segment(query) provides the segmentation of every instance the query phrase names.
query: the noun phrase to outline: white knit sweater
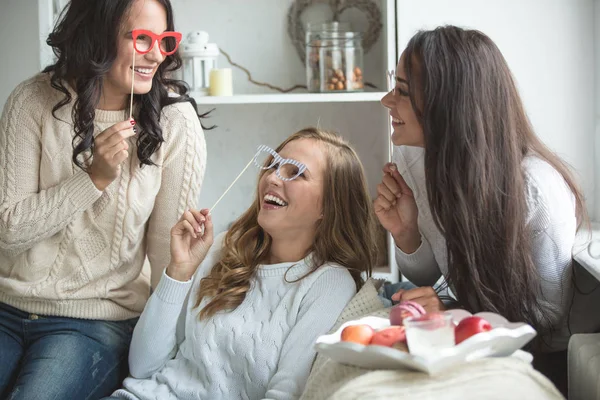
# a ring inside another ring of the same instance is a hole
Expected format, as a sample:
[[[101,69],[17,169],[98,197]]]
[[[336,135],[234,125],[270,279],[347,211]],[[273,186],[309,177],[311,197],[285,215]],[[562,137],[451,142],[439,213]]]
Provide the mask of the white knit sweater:
[[[313,273],[297,282],[291,283],[309,272],[309,257],[296,263],[291,262],[260,266],[243,303],[233,311],[220,313],[207,320],[198,320],[199,308],[194,308],[201,278],[207,275],[220,256],[224,234],[216,239],[205,261],[201,264],[192,281],[178,282],[164,275],[148,303],[134,331],[129,358],[131,376],[124,381],[124,388],[112,394],[123,399],[180,399],[295,399],[301,395],[315,355],[314,345],[316,338],[330,329],[346,305],[356,292],[355,283],[346,268],[331,264],[322,265]]]
[[[577,226],[574,195],[560,174],[548,163],[534,156],[525,158],[523,166],[526,173],[528,211],[528,226],[533,236],[533,257],[542,281],[542,289],[546,302],[546,307],[554,313],[557,332],[553,335],[551,349],[562,350],[567,347],[569,335],[566,323],[572,295],[571,277],[572,273],[572,250],[575,240]],[[428,200],[425,182],[424,148],[401,146],[394,149],[393,160],[397,165],[400,173],[414,192],[419,212],[418,223],[422,240],[420,247],[413,254],[406,254],[396,247],[396,260],[402,274],[410,281],[420,286],[431,286],[442,276],[448,276],[448,264],[445,239],[434,223]]]
[[[139,316],[148,298],[150,286],[148,270],[141,274],[146,255],[152,268],[152,281],[156,284],[169,260],[169,232],[186,208],[195,205],[205,172],[206,152],[205,139],[197,116],[189,102],[164,107],[160,121],[165,141],[151,159],[158,165],[140,168],[135,146],[135,137],[130,139],[130,158],[122,164],[122,173],[102,192],[98,191],[87,174],[71,162],[73,131],[71,115],[75,94],[71,103],[57,111],[58,120],[52,116],[52,108],[64,95],[51,87],[48,74],[40,74],[20,84],[10,96],[5,106],[0,125],[0,301],[30,313],[91,319],[120,320]],[[96,134],[128,118],[128,112],[96,110],[95,119]]]

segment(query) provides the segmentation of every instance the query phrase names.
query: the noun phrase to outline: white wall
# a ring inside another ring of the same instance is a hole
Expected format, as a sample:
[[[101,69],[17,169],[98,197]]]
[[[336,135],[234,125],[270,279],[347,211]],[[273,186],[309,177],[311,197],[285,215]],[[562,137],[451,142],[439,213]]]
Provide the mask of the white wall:
[[[288,87],[306,82],[304,65],[300,60],[287,33],[287,14],[292,1],[288,0],[254,0],[250,1],[238,0],[173,0],[176,28],[186,36],[190,31],[201,30],[208,32],[210,39],[229,54],[235,62],[249,69],[256,81],[268,82],[281,87]],[[385,74],[381,64],[383,49],[383,39],[365,56],[365,76],[367,80],[383,87]],[[276,93],[265,88],[256,86],[249,83],[245,74],[237,68],[233,68],[234,93]],[[331,12],[323,5],[317,5],[306,10],[303,20],[317,21],[329,19]],[[352,22],[354,29],[362,30],[366,29],[366,19],[360,14],[350,10],[341,16],[340,20]],[[225,57],[221,55],[218,60],[219,67],[230,67]],[[385,0],[376,0],[383,12]],[[381,36],[385,35],[382,29]]]
[[[18,83],[38,72],[40,68],[38,16],[38,2],[33,0],[0,0],[0,51],[2,55],[0,82],[0,109],[2,109],[7,98]]]
[[[205,180],[200,197],[201,207],[211,207],[254,154],[257,144],[276,146],[288,136],[303,127],[320,123],[320,127],[337,130],[354,144],[367,170],[371,193],[375,194],[387,152],[386,119],[384,109],[376,102],[359,104],[344,103],[320,104],[218,105],[213,117],[205,123],[215,123],[219,127],[206,133],[208,152],[208,163]],[[229,53],[234,61],[250,69],[256,81],[265,81],[283,87],[305,83],[305,70],[287,33],[287,13],[292,1],[272,0],[241,1],[237,0],[174,0],[176,28],[185,35],[194,30],[205,30],[210,34],[210,39]],[[254,195],[257,172],[252,166],[219,204],[213,213],[217,231],[223,230],[248,207]],[[382,88],[385,83],[385,65],[383,53],[385,34],[382,30],[380,40],[365,57],[365,77]],[[244,73],[233,67],[234,93],[275,93],[249,83]],[[306,18],[313,20],[328,18],[329,13],[325,8],[318,6],[307,11]],[[359,30],[364,28],[366,21],[354,12],[342,16],[342,20],[352,21]],[[231,67],[222,55],[218,61],[220,67]],[[202,105],[200,111],[206,111],[212,107]]]
[[[586,195],[590,214],[599,209],[600,187],[595,189],[600,173],[596,173],[599,164],[597,158],[595,165],[594,110],[594,0],[509,0],[497,1],[465,0],[397,0],[399,52],[418,28],[430,28],[447,23],[481,30],[493,39],[503,53],[515,76],[527,111],[537,134],[554,150],[576,169]],[[600,35],[596,41],[596,49],[600,49]]]

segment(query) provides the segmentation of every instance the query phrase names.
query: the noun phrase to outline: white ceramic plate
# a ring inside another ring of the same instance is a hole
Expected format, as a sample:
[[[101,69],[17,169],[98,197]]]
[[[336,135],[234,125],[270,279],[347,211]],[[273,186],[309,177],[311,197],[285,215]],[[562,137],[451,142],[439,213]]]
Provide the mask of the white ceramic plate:
[[[510,323],[504,318],[497,314],[484,312],[475,314],[487,320],[492,326],[492,330],[475,335],[455,346],[432,358],[425,358],[407,353],[393,348],[374,345],[367,346],[350,342],[340,342],[341,331],[347,326],[358,324],[368,324],[376,330],[390,325],[389,319],[377,317],[367,317],[345,323],[334,333],[317,338],[316,351],[337,362],[370,369],[412,369],[434,375],[446,369],[462,363],[486,357],[492,357],[517,356],[530,363],[532,359],[531,354],[518,350],[536,336],[536,332],[530,325],[523,323]],[[450,310],[456,324],[465,317],[472,316],[469,312],[462,310]]]

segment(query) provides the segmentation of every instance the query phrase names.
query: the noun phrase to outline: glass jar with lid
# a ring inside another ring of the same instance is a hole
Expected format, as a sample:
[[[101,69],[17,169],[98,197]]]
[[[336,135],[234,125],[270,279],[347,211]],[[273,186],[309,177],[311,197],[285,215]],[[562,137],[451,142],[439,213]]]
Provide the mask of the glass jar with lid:
[[[335,22],[315,25],[309,25],[306,35],[306,63],[307,85],[309,92],[315,92],[361,91],[364,89],[362,35],[357,32],[349,32],[349,25]]]

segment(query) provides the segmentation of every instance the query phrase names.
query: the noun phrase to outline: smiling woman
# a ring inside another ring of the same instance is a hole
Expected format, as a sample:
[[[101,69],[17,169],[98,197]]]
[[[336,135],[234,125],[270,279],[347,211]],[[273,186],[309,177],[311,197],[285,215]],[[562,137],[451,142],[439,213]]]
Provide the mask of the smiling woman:
[[[105,1],[71,0],[48,39],[58,60],[44,71],[19,85],[8,98],[0,124],[0,352],[0,398],[99,398],[113,392],[127,373],[127,354],[133,328],[149,296],[151,283],[141,269],[147,257],[151,263],[151,281],[155,286],[169,260],[169,231],[186,209],[194,207],[203,180],[206,160],[204,133],[192,99],[187,96],[186,85],[167,76],[182,64],[176,48],[181,36],[175,30],[171,5],[168,0],[119,0]],[[134,98],[130,107],[132,81]],[[131,110],[134,118],[127,118]]]
[[[392,299],[399,301],[410,300],[420,303],[429,313],[446,307],[432,286],[443,276],[461,306],[472,312],[489,311],[501,314],[509,320],[528,322],[539,334],[531,346],[536,355],[533,363],[564,388],[551,370],[563,365],[566,373],[566,350],[571,332],[586,328],[570,322],[573,291],[572,251],[578,227],[587,220],[583,195],[569,166],[542,142],[531,126],[516,84],[508,65],[496,44],[482,32],[451,26],[442,26],[432,30],[418,32],[410,40],[397,65],[395,88],[381,100],[393,120],[394,163],[384,167],[375,207],[379,221],[394,237],[397,266],[408,280],[421,287],[399,292]],[[542,362],[546,357],[564,357],[562,362]],[[591,314],[579,320],[592,320],[596,316]]]
[[[296,399],[301,395],[315,355],[314,344],[317,337],[329,330],[362,283],[361,272],[370,273],[376,254],[374,242],[374,216],[362,165],[355,151],[337,135],[309,127],[291,136],[275,150],[264,147],[269,156],[262,165],[254,202],[227,232],[213,239],[212,219],[207,210],[186,212],[171,231],[171,262],[146,307],[134,332],[130,355],[131,376],[124,380],[124,388],[114,393],[113,397],[124,399],[169,398],[230,399]],[[287,165],[299,167],[290,169],[291,176],[283,172]]]
[[[177,52],[169,54],[175,48],[174,39],[165,38],[168,49],[161,45],[152,47],[134,56],[134,45],[139,43],[138,50],[142,50],[149,34],[160,35],[170,32],[173,38],[182,36],[174,28],[173,13],[169,0],[124,0],[90,8],[87,1],[77,0],[71,2],[48,40],[58,57],[57,63],[46,68],[45,72],[52,73],[52,84],[66,96],[52,111],[72,99],[68,88],[69,84],[76,92],[78,97],[75,107],[74,129],[79,141],[73,154],[73,160],[79,167],[83,166],[78,158],[82,152],[90,149],[92,144],[94,108],[113,111],[126,108],[132,85],[132,68],[135,63],[134,116],[140,130],[137,140],[138,157],[143,164],[152,164],[150,157],[164,140],[159,120],[162,105],[187,102],[196,107],[195,101],[187,95],[187,88],[183,82],[168,78],[168,73],[179,68],[182,62]],[[140,34],[134,43],[132,34],[133,30],[145,31],[147,34]],[[180,96],[174,97],[168,95],[168,88],[175,90]],[[92,21],[104,21],[106,25],[98,26]],[[85,26],[80,22],[83,18],[89,21]]]

